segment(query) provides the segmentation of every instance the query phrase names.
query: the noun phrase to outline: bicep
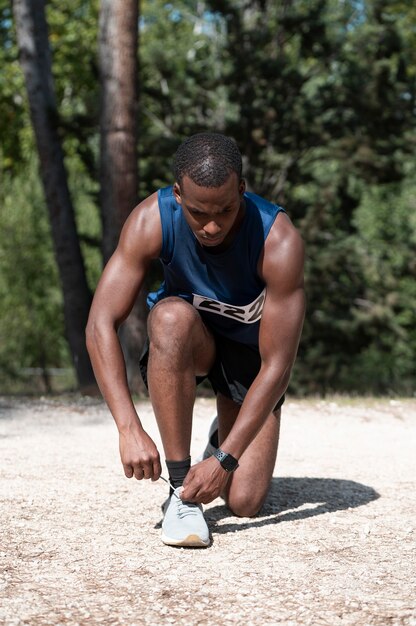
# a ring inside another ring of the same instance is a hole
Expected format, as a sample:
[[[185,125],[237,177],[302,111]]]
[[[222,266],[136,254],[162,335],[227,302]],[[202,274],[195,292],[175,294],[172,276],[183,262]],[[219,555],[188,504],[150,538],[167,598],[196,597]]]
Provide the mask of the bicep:
[[[159,213],[154,195],[133,211],[123,228],[117,248],[107,264],[97,287],[91,309],[90,318],[94,320],[117,326],[126,319],[142,286],[151,261],[159,255],[162,243],[162,233]]]
[[[95,293],[90,316],[96,319],[101,319],[117,326],[124,321],[130,312],[137,296],[143,283],[147,267],[146,263],[133,264],[125,258],[122,251],[117,249],[107,264],[103,272]]]
[[[261,320],[259,338],[259,348],[262,360],[265,365],[269,365],[284,369],[291,367],[295,359],[303,324],[305,309],[305,298],[303,285],[299,285],[289,293],[279,294],[279,291],[269,287],[267,293]]]
[[[270,364],[279,368],[291,368],[295,359],[303,324],[305,311],[305,299],[303,274],[304,268],[304,247],[300,236],[290,223],[284,223],[279,238],[271,239],[265,251],[262,269],[264,279],[266,283],[266,297],[260,326],[259,343],[260,352],[263,364]]]

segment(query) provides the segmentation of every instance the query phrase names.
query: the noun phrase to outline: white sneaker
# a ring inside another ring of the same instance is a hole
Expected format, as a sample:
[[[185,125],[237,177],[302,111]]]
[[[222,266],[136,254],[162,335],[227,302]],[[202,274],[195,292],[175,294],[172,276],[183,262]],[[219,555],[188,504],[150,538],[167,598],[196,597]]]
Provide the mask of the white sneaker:
[[[203,515],[202,505],[190,502],[182,501],[179,495],[183,487],[178,487],[168,499],[164,506],[164,518],[162,524],[162,542],[167,545],[189,547],[206,547],[210,544],[209,531]]]
[[[215,415],[209,429],[208,438],[208,442],[206,447],[204,451],[196,460],[196,462],[199,462],[209,458],[214,454],[217,449],[211,442],[212,435],[218,430],[218,419],[217,415]]]

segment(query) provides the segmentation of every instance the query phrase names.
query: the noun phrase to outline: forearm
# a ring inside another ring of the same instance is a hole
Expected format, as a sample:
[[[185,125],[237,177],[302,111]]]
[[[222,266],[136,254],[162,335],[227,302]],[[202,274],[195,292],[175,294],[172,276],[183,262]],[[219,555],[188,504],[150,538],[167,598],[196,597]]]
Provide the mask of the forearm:
[[[124,357],[116,330],[112,328],[100,329],[95,325],[87,330],[87,346],[98,385],[105,400],[114,418],[119,432],[127,432],[138,427],[141,428],[141,424],[133,403],[128,386]]]
[[[264,424],[268,416],[273,410],[279,400],[286,390],[290,376],[290,366],[282,370],[277,370],[263,366],[247,393],[236,420],[227,438],[222,442],[221,447],[224,451],[234,456],[238,459],[253,440]]]

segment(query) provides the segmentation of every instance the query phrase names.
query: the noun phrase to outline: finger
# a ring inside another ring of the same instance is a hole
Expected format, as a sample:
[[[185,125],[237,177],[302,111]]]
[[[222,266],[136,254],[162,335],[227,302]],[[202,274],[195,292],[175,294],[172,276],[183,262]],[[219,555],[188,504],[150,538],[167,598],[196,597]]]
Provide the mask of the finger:
[[[159,458],[153,462],[153,473],[152,480],[155,481],[159,479],[162,472],[162,470]]]
[[[200,503],[206,503],[207,498],[208,498],[208,502],[210,501],[209,496],[203,489],[198,489],[194,494],[193,498],[193,502]]]
[[[194,472],[193,466],[188,472],[183,482],[183,487],[185,488],[189,487],[192,483]]]
[[[189,500],[189,496],[191,495],[192,491],[192,490],[189,485],[189,480],[187,482],[187,477],[186,477],[182,485],[182,489],[179,494],[182,500]]]
[[[123,467],[125,475],[127,478],[131,478],[133,475],[133,469],[131,465],[124,465],[123,463]]]
[[[144,473],[142,467],[138,466],[137,465],[134,469],[134,475],[137,480],[142,480],[144,476]]]
[[[182,500],[191,502],[195,501],[195,496],[198,490],[199,489],[192,488],[192,486],[188,486],[188,487],[183,486],[183,488],[179,495]]]
[[[145,463],[147,464],[143,464],[143,474],[145,479],[148,479],[152,477],[153,471],[153,465],[150,463]]]

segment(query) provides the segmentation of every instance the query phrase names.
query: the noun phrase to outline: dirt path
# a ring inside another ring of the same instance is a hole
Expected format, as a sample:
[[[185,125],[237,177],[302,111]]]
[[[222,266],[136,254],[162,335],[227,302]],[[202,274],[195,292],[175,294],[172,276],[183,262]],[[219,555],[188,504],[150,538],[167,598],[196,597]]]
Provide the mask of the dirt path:
[[[161,503],[166,495],[166,484],[129,481],[124,477],[118,457],[116,429],[104,405],[94,401],[68,399],[18,400],[0,397],[0,624],[11,625],[99,624],[124,626],[170,624],[309,625],[416,625],[416,558],[415,554],[416,516],[416,401],[315,401],[287,402],[284,409],[280,453],[268,501],[258,518],[242,519],[231,516],[219,499],[205,509],[213,540],[211,547],[205,550],[173,549],[160,543]],[[193,446],[195,456],[203,447],[214,404],[209,398],[197,401]],[[158,440],[149,403],[139,403],[139,412],[152,435]]]

